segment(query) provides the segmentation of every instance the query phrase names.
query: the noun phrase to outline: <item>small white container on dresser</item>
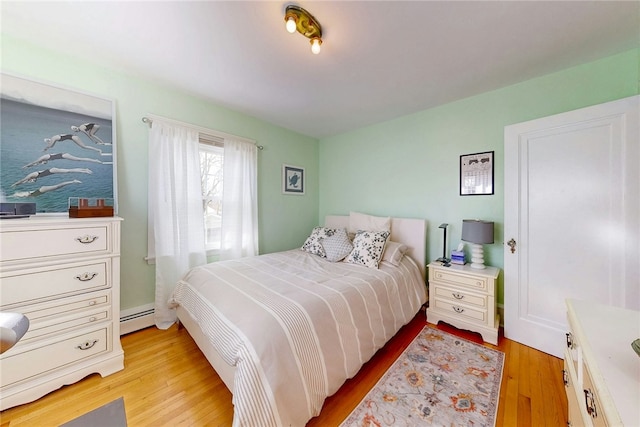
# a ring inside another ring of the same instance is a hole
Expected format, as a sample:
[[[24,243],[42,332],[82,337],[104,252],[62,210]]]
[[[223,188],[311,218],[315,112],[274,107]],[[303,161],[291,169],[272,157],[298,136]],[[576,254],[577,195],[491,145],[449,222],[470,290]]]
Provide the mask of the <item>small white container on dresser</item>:
[[[437,262],[433,262],[428,265],[429,271],[429,306],[427,310],[427,321],[435,325],[441,320],[458,328],[480,333],[485,341],[497,346],[500,316],[497,314],[495,293],[497,280],[500,269],[493,267],[487,267],[483,269],[472,269],[469,264],[463,265],[452,264],[446,267]]]
[[[65,216],[35,216],[29,218],[0,220],[0,310],[4,312],[17,312],[25,314],[31,323],[29,329],[21,341],[0,356],[0,410],[33,401],[62,386],[76,382],[94,372],[106,377],[124,368],[124,356],[120,341],[119,323],[120,303],[120,218],[69,218]]]
[[[586,426],[631,427],[640,426],[640,358],[631,347],[631,343],[640,337],[640,312],[636,311],[582,301],[569,299],[566,303],[568,320],[570,331],[567,335],[567,345],[565,349],[563,374],[568,402],[568,418],[570,426]]]

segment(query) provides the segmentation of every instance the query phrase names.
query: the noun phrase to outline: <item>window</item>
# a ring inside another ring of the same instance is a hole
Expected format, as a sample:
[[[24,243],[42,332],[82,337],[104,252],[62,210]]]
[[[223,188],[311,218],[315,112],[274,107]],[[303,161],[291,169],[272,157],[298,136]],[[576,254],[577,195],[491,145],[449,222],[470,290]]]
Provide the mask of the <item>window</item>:
[[[216,251],[220,249],[221,226],[222,221],[223,181],[224,144],[223,139],[208,135],[200,134],[200,159],[202,200],[205,230],[205,242],[207,251]]]

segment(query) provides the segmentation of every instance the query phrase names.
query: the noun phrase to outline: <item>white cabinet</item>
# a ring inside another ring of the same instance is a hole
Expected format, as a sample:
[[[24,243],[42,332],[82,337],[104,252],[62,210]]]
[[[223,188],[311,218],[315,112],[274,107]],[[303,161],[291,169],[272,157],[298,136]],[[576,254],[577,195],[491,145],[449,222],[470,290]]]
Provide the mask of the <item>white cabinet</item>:
[[[568,320],[570,330],[567,334],[567,343],[564,353],[564,378],[569,409],[569,425],[576,426],[599,427],[640,426],[640,359],[631,347],[631,342],[640,336],[640,312],[626,309],[574,300],[567,300]]]
[[[499,269],[494,267],[488,267],[484,269],[474,269],[467,265],[452,265],[446,267],[437,262],[433,262],[428,265],[429,271],[429,306],[427,310],[427,322],[436,324],[441,320],[456,327],[477,332],[482,335],[483,340],[496,345],[498,341],[499,316],[496,310],[496,299],[495,292]]]
[[[0,356],[0,410],[32,401],[64,385],[73,383],[92,373],[98,373],[105,376],[123,369],[124,357],[119,337],[120,259],[120,217],[76,219],[63,216],[36,216],[25,219],[0,220],[0,310],[4,312],[17,312],[25,314],[31,323],[29,329],[20,342]]]

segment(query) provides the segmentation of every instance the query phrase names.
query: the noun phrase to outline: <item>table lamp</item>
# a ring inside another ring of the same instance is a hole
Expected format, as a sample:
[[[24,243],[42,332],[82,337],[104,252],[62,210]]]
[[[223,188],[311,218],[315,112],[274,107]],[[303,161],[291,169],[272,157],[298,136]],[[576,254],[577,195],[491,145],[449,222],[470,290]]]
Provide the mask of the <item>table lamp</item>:
[[[447,264],[450,262],[450,258],[446,257],[447,236],[447,230],[448,224],[444,223],[439,226],[440,229],[443,229],[444,233],[443,238],[443,254],[442,256],[435,261],[440,262]]]
[[[463,222],[461,239],[472,244],[471,255],[471,268],[480,269],[485,269],[484,258],[483,244],[489,244],[494,242],[494,222],[466,219]]]

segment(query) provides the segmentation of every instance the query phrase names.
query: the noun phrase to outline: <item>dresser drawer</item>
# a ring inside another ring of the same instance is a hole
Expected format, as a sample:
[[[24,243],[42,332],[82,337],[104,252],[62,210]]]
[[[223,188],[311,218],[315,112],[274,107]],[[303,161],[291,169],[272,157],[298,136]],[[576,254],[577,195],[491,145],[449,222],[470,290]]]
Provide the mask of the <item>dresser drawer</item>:
[[[24,308],[20,308],[20,312],[27,316],[30,322],[29,330],[15,347],[23,346],[35,339],[44,338],[69,331],[69,330],[83,328],[93,323],[111,319],[111,304],[110,291],[102,291],[100,292],[71,297],[63,298],[39,304],[34,304]]]
[[[432,284],[435,297],[449,300],[453,303],[462,303],[467,305],[471,305],[480,309],[486,310],[488,305],[486,295],[478,295],[453,288],[442,286]]]
[[[105,252],[109,249],[108,238],[108,229],[106,225],[89,227],[25,230],[6,231],[2,233],[0,240],[0,255],[2,261],[28,260],[51,256],[74,255],[79,255]]]
[[[586,412],[591,418],[592,423],[594,427],[606,427],[609,425],[606,420],[601,402],[599,400],[598,394],[594,387],[589,367],[586,363],[583,363],[583,386],[584,398],[583,403]]]
[[[449,301],[436,298],[434,302],[434,309],[444,311],[450,316],[469,321],[471,320],[485,324],[488,322],[487,311],[483,310],[475,309],[465,305],[453,303]]]
[[[0,290],[2,295],[0,305],[4,309],[12,305],[29,303],[75,293],[86,292],[110,287],[111,279],[107,276],[111,270],[111,259],[106,259],[90,263],[83,263],[65,264],[55,267],[27,269],[5,274],[1,278]]]
[[[59,341],[45,346],[18,353],[5,353],[4,357],[0,359],[1,385],[3,387],[34,377],[52,370],[66,366],[97,355],[106,352],[109,348],[107,340],[107,328],[103,328]]]
[[[465,287],[472,290],[487,292],[489,288],[488,284],[489,280],[485,277],[477,276],[473,277],[456,273],[452,271],[445,271],[433,269],[430,269],[430,282],[437,281],[453,285],[457,287]]]

